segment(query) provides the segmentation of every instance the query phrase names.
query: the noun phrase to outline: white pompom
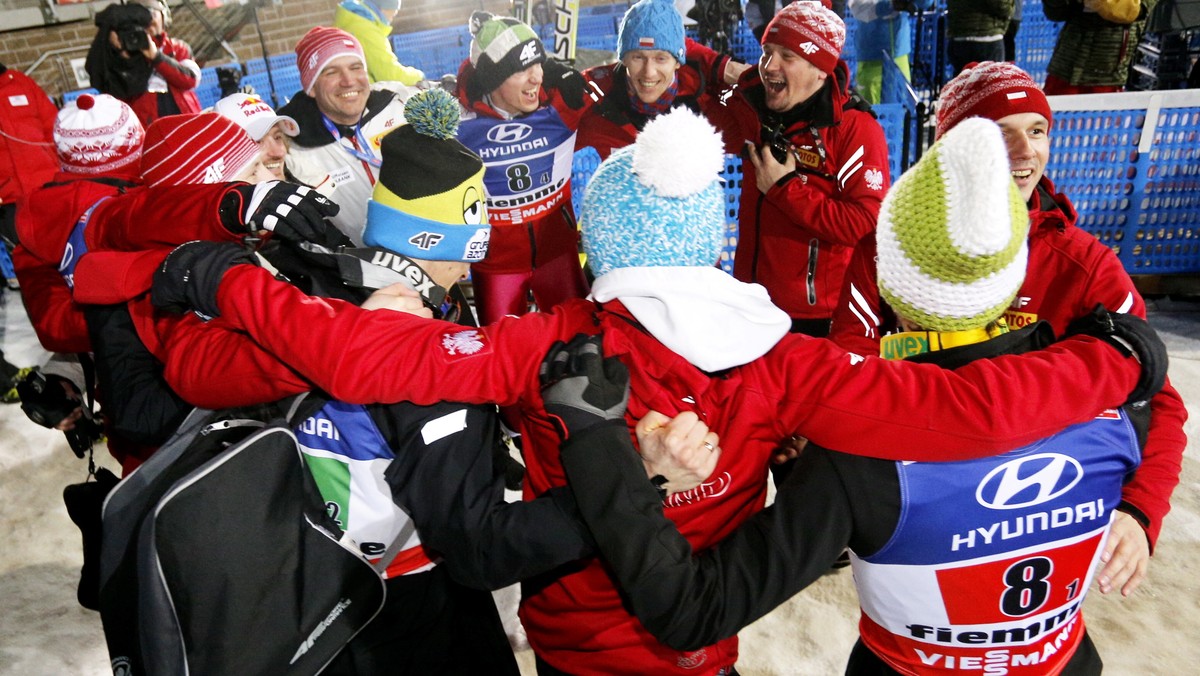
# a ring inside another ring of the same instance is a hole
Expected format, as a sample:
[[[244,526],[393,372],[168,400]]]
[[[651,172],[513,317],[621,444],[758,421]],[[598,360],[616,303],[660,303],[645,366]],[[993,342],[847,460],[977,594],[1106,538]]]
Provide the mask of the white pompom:
[[[699,192],[716,180],[724,167],[723,141],[710,123],[687,108],[677,108],[650,121],[636,139],[632,161],[632,169],[640,182],[664,197],[684,197]]]

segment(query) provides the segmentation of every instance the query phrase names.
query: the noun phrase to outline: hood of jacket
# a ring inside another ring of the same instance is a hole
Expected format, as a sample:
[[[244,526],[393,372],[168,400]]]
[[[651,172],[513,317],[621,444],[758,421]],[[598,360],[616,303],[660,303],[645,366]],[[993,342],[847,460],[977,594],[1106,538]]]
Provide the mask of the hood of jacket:
[[[314,98],[303,92],[298,92],[289,102],[278,110],[278,114],[292,117],[298,125],[299,133],[293,140],[297,145],[308,148],[319,147],[336,142],[323,123],[321,112]],[[369,95],[366,107],[358,125],[364,125],[387,107],[396,95],[392,91],[382,90],[372,90]]]
[[[616,269],[595,279],[590,297],[600,303],[618,300],[651,336],[701,370],[710,373],[724,370],[750,362],[768,352],[790,330],[791,322],[787,314],[772,304],[766,291],[761,285],[741,282],[717,268],[683,267],[637,267]]]

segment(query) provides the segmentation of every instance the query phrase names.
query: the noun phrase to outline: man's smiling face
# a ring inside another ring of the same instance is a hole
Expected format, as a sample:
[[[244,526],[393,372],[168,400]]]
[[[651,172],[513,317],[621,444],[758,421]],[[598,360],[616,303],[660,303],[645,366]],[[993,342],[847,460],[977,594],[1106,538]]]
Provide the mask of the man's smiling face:
[[[766,94],[766,105],[771,111],[783,113],[789,110],[809,99],[822,87],[828,76],[810,62],[788,48],[772,43],[765,43],[759,63],[759,71]]]
[[[366,68],[361,59],[354,56],[345,55],[334,59],[321,71],[313,85],[313,96],[320,110],[335,123],[345,125],[357,124],[367,104],[370,87]]]

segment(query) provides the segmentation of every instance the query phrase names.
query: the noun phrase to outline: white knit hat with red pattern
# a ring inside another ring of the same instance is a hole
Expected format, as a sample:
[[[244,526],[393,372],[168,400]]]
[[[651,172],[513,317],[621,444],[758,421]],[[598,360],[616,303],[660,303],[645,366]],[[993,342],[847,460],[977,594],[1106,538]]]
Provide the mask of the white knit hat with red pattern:
[[[356,38],[345,30],[333,27],[317,26],[308,31],[298,42],[295,50],[302,88],[305,93],[311,95],[317,77],[332,60],[344,56],[353,56],[360,60],[365,68],[366,62],[362,46]]]
[[[762,43],[779,45],[796,53],[825,73],[832,73],[836,67],[846,38],[846,31],[844,21],[824,3],[811,0],[802,0],[788,5],[775,15],[763,34]]]
[[[145,132],[135,113],[127,104],[107,94],[90,95],[85,94],[68,104],[57,114],[53,131],[53,136],[59,161],[65,172],[94,175],[107,173],[136,163],[141,153]]]
[[[259,157],[260,147],[243,129],[230,119],[212,112],[187,115],[176,115],[160,118],[151,124],[147,131],[141,166],[142,181],[148,186],[220,183],[232,181],[244,172]]]

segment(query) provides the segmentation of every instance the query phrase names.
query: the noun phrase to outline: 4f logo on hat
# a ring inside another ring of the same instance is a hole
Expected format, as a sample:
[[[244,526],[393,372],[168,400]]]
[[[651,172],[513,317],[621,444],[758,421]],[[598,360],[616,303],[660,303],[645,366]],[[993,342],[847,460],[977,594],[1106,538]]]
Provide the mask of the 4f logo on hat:
[[[444,236],[440,234],[428,232],[420,232],[408,240],[409,243],[424,251],[427,251],[433,248],[442,240]]]
[[[524,65],[530,62],[538,56],[537,43],[531,40],[530,42],[526,43],[519,56],[520,62]]]
[[[805,54],[810,55],[818,51],[819,51],[819,47],[814,44],[810,41],[805,42],[800,44],[799,47]]]

